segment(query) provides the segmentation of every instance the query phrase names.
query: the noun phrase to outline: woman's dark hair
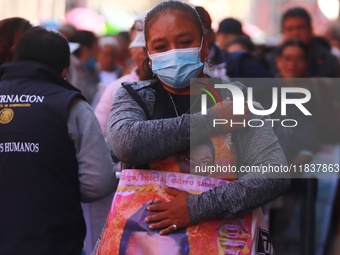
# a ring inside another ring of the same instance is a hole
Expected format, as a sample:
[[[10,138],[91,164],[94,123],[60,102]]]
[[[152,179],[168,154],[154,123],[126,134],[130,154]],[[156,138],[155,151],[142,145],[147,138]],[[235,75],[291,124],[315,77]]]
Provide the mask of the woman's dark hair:
[[[194,7],[188,4],[178,1],[166,1],[158,4],[146,14],[145,21],[144,34],[145,32],[145,40],[147,41],[149,30],[150,24],[155,18],[169,10],[176,11],[178,12],[181,11],[186,13],[185,17],[192,19],[195,24],[197,24],[198,28],[202,37],[206,32],[205,29],[199,15],[198,14]]]
[[[283,43],[278,47],[277,52],[277,56],[281,56],[284,50],[288,47],[292,46],[296,46],[302,49],[304,54],[304,57],[307,59],[309,56],[309,49],[307,45],[299,40],[295,39],[291,39],[293,40],[288,40]]]
[[[201,35],[202,37],[205,33],[206,35],[206,30],[199,15],[195,9],[195,7],[185,3],[178,1],[166,1],[158,4],[147,13],[145,19],[144,26],[144,30],[145,40],[147,41],[150,24],[155,18],[169,10],[171,10],[177,12],[185,12],[186,14],[185,18],[186,17],[190,18],[197,25]],[[148,58],[143,61],[143,70],[148,76],[152,76],[152,71],[148,65],[148,61],[149,59]]]
[[[289,9],[282,15],[281,22],[281,30],[283,29],[284,23],[286,19],[291,18],[301,18],[305,20],[307,26],[311,29],[311,17],[308,12],[304,8],[300,7],[295,7],[290,9]]]
[[[63,69],[68,67],[70,63],[70,51],[67,39],[61,34],[59,32],[49,31],[41,27],[34,27],[25,33],[21,38],[18,44],[14,53],[14,60],[24,60],[35,61],[43,64],[51,68],[57,72],[61,73]]]
[[[143,72],[147,75],[146,76],[151,78],[154,75],[152,70],[149,66],[149,58],[145,58],[142,63],[142,68]]]
[[[212,29],[211,26],[212,21],[210,15],[206,9],[201,6],[195,6],[195,10],[196,10],[202,22],[202,23],[207,31]]]
[[[12,17],[14,18],[9,18],[1,20],[0,23],[0,65],[4,63],[12,60],[13,56],[12,50],[12,46],[15,44],[15,40],[19,38],[17,37],[29,29],[33,27],[32,26],[28,20],[22,18],[16,17]]]

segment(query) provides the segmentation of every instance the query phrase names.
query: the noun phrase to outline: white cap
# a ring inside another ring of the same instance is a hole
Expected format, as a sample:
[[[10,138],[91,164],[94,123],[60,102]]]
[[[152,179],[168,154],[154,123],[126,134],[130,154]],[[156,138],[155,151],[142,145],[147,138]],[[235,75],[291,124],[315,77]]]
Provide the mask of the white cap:
[[[118,47],[118,43],[117,39],[112,36],[103,36],[105,37],[100,37],[98,41],[99,46],[102,47],[106,46],[107,45],[114,47]]]
[[[80,46],[80,44],[79,43],[69,42],[68,43],[70,48],[70,52],[71,54],[77,50]]]

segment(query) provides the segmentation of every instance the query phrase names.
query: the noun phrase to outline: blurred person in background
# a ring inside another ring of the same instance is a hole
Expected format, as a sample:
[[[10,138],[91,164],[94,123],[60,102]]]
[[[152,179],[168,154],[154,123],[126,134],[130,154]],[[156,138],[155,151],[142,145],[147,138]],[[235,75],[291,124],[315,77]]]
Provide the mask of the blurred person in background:
[[[133,65],[133,61],[131,58],[129,47],[131,40],[131,32],[125,31],[123,31],[119,33],[114,37],[117,39],[119,45],[120,51],[120,55],[118,59],[118,64],[124,68],[122,75],[124,75],[130,72],[131,70],[131,65]]]
[[[308,67],[308,76],[313,77],[340,77],[340,66],[335,56],[333,56],[325,43],[313,35],[312,22],[311,17],[305,9],[300,7],[295,7],[290,9],[289,9],[282,15],[281,22],[282,43],[288,40],[295,39],[299,40],[307,45],[310,53]],[[269,66],[273,73],[277,73],[277,68],[275,60],[277,52],[275,50],[269,53],[266,56]]]
[[[306,116],[297,108],[293,105],[287,105],[287,114],[283,118],[294,119],[298,121],[298,125],[294,128],[284,127],[275,124],[274,128],[275,132],[279,139],[279,141],[289,163],[296,165],[302,165],[308,163],[312,160],[314,154],[320,149],[321,145],[316,125],[312,116]],[[278,49],[278,54],[276,60],[277,66],[279,70],[278,76],[283,86],[299,87],[304,87],[310,90],[309,85],[309,79],[293,79],[296,78],[306,78],[308,73],[309,53],[308,46],[299,40],[293,39],[284,42]],[[307,107],[311,108],[311,103],[309,103]],[[292,97],[297,96],[299,95],[292,95]]]
[[[122,83],[127,82],[135,82],[153,77],[144,72],[143,65],[148,56],[145,47],[145,41],[143,32],[144,16],[143,18],[135,20],[134,24],[131,30],[131,35],[132,41],[130,44],[129,48],[133,60],[136,65],[129,74],[124,75],[118,79],[109,84],[104,91],[98,103],[95,108],[94,112],[99,122],[104,137],[106,137],[106,128],[108,121],[110,110],[117,90],[122,87]],[[113,193],[108,196],[100,200],[90,204],[88,206],[90,214],[91,238],[91,247],[92,249],[101,232],[105,223],[106,218],[109,211],[114,193]],[[113,159],[117,161],[117,170],[119,170],[120,164],[113,154]]]
[[[292,39],[285,42],[278,48],[278,52],[276,60],[276,64],[279,72],[276,75],[276,77],[285,78],[304,78],[308,76],[308,69],[309,53],[308,46],[303,42],[296,39]]]
[[[226,46],[226,51],[231,52],[243,51],[254,52],[255,50],[255,46],[249,37],[244,35],[240,35],[240,36],[235,37],[228,42]]]
[[[327,29],[326,34],[325,32],[325,37],[329,42],[331,46],[331,53],[335,56],[336,56],[339,62],[340,62],[340,21],[335,21],[331,23]]]
[[[228,79],[239,78],[272,77],[274,76],[267,70],[265,66],[258,62],[258,60],[251,55],[246,52],[233,52],[231,53],[219,47],[217,40],[215,40],[217,36],[214,32],[211,26],[212,21],[210,15],[207,10],[200,6],[196,6],[195,8],[198,13],[207,32],[209,51],[208,57],[204,67],[204,72],[211,77],[219,77],[228,80]],[[237,37],[236,33],[232,38]],[[224,22],[225,26],[229,22]],[[242,36],[245,36],[242,32]]]
[[[98,73],[96,67],[96,58],[98,50],[98,41],[97,37],[93,32],[82,30],[75,32],[69,39],[70,42],[78,43],[80,46],[71,55],[71,61],[68,76],[67,78],[69,82],[79,89],[89,103],[91,104],[94,97],[97,92],[98,87],[99,79]]]
[[[111,36],[107,36],[105,37],[100,37],[98,41],[98,49],[96,61],[96,67],[99,77],[99,82],[97,87],[97,91],[92,100],[91,104],[92,108],[95,108],[107,86],[121,76],[122,67],[117,64],[117,59],[119,55],[119,49],[117,40]],[[105,221],[113,195],[113,192],[107,196],[99,200],[92,203],[82,204],[87,228],[85,243],[86,254],[90,254],[99,235],[104,225]]]
[[[97,67],[99,74],[99,79],[98,90],[92,102],[92,106],[95,107],[99,100],[106,87],[121,76],[123,69],[118,63],[119,54],[119,46],[117,41],[115,37],[109,36],[99,38],[98,44]]]
[[[152,78],[152,76],[144,67],[148,58],[148,56],[145,48],[144,29],[144,16],[136,19],[132,28],[131,29],[131,38],[132,40],[129,46],[130,53],[135,65],[132,69],[131,72],[121,77],[109,85],[104,92],[100,100],[95,108],[95,114],[98,119],[100,125],[103,133],[104,137],[106,137],[106,128],[112,103],[115,95],[118,89],[120,89],[123,82],[135,82]]]
[[[316,79],[308,77],[308,70],[310,53],[309,48],[304,42],[295,39],[283,42],[278,48],[277,53],[276,64],[279,70],[277,75],[284,86],[299,87],[305,88],[311,92],[311,99],[306,105],[307,109],[311,112],[312,116],[306,116],[297,109],[291,105],[287,105],[287,117],[293,119],[297,120],[299,124],[293,128],[284,128],[277,126],[274,129],[287,158],[288,162],[297,165],[302,165],[310,162],[323,144],[338,140],[339,138],[339,114],[335,107],[338,104],[335,97],[335,91],[331,79],[323,78]],[[296,97],[299,95],[292,95]]]
[[[339,140],[339,131],[340,125],[338,120],[339,118],[339,90],[335,80],[327,78],[334,78],[339,77],[340,72],[339,63],[334,55],[332,55],[328,41],[318,36],[313,36],[312,23],[311,18],[308,12],[304,9],[300,7],[296,7],[287,10],[283,15],[281,21],[281,26],[283,38],[282,43],[292,39],[297,39],[306,44],[309,52],[307,73],[306,77],[323,77],[323,79],[310,79],[310,81],[317,81],[308,83],[308,88],[311,92],[313,96],[311,101],[314,118],[318,126],[323,141],[332,143]]]
[[[255,61],[259,64],[265,69],[268,76],[268,77],[272,77],[272,75],[268,70],[268,66],[263,54],[262,53],[259,49],[252,41],[250,37],[246,35],[241,35],[236,37],[235,37],[228,42],[226,47],[226,51],[230,53],[241,54],[241,56],[246,57],[244,56],[251,55],[247,57],[253,57],[254,62]]]
[[[216,35],[216,42],[219,47],[223,50],[227,50],[227,46],[230,40],[235,38],[236,37],[244,35],[243,31],[242,30],[242,25],[240,21],[236,19],[232,18],[226,18],[220,22],[219,25]]]
[[[242,78],[247,78],[242,81],[246,86],[251,85],[254,89],[254,96],[262,105],[267,110],[271,105],[271,101],[272,93],[271,88],[275,85],[271,84],[267,84],[264,80],[257,83],[258,79],[253,79],[250,84],[249,84],[250,78],[268,78],[275,77],[269,71],[264,64],[263,64],[252,54],[247,51],[228,52],[220,48],[215,41],[215,34],[211,26],[211,18],[209,13],[201,6],[196,6],[195,8],[207,32],[207,37],[209,52],[204,65],[204,73],[210,77],[218,77],[227,80],[238,81]]]
[[[225,57],[224,53],[218,46],[216,42],[216,35],[211,26],[212,22],[210,15],[204,7],[200,6],[196,6],[195,9],[199,15],[202,22],[206,30],[209,49],[209,53],[207,62],[204,66],[204,72],[211,77],[219,77],[225,80],[229,80],[227,73]]]
[[[70,62],[70,51],[67,40],[59,33],[47,30],[40,27],[35,27],[26,32],[20,40],[14,53],[14,61],[2,65],[0,72],[0,93],[9,106],[0,105],[0,193],[1,216],[0,221],[0,254],[41,254],[70,255],[81,254],[86,230],[80,202],[90,202],[100,199],[114,190],[116,183],[114,167],[98,123],[92,109],[78,90],[65,80]],[[20,104],[9,104],[19,100]]]
[[[65,24],[61,26],[58,29],[59,32],[65,36],[68,40],[72,37],[73,37],[77,30],[73,25],[69,24]]]
[[[114,37],[108,36],[99,38],[99,46],[98,50],[97,61],[99,72],[100,81],[100,85],[105,87],[112,82],[120,77],[122,72],[122,67],[118,64],[119,52],[119,46],[117,41]]]
[[[23,33],[32,27],[32,26],[28,20],[18,17],[12,17],[14,18],[9,18],[1,20],[0,23],[0,65],[6,62],[11,61],[13,57],[13,53],[17,44]]]
[[[307,44],[297,39],[291,39],[283,42],[277,49],[276,64],[279,71],[277,77],[283,86],[306,88],[311,94],[311,99],[305,105],[312,116],[305,116],[302,112],[292,105],[287,105],[287,113],[284,118],[295,119],[299,124],[293,128],[276,125],[274,129],[283,150],[289,163],[293,165],[305,167],[310,163],[314,164],[325,163],[319,161],[320,157],[318,153],[323,151],[323,146],[330,143],[335,143],[339,138],[339,113],[334,106],[339,104],[335,98],[335,91],[332,82],[333,79],[308,77],[308,73],[311,55],[310,48]],[[299,178],[292,178],[292,184],[288,193],[281,198],[281,206],[272,210],[271,220],[272,226],[275,231],[274,240],[281,244],[284,252],[289,246],[291,251],[299,249],[307,249],[301,244],[305,241],[306,231],[310,231],[305,220],[306,218],[310,217],[310,209],[307,209],[307,194],[311,194],[314,192],[307,188],[312,180],[308,180],[307,175],[299,174],[295,174],[291,175]],[[330,194],[332,191],[328,189],[329,182],[322,178],[317,180],[316,184],[318,188],[317,195],[312,202],[315,207],[319,210],[316,214],[314,229],[319,230],[316,235],[310,242],[315,242],[315,249],[319,251],[324,241],[321,239],[320,228],[328,229],[327,212],[322,210],[323,206],[332,207],[329,201]],[[327,152],[328,162],[332,162],[332,152],[328,147]],[[291,93],[289,98],[300,98],[298,93]],[[317,173],[315,176],[321,177]]]

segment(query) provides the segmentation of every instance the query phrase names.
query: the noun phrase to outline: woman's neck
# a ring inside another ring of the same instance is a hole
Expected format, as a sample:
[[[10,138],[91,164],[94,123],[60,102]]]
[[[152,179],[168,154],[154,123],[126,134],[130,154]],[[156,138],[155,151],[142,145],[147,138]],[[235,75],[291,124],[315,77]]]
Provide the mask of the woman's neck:
[[[161,81],[160,81],[162,84],[165,90],[169,92],[169,93],[182,95],[199,94],[202,92],[199,90],[197,90],[196,86],[192,86],[190,85],[185,88],[181,89],[175,89],[171,87],[168,86]],[[202,70],[200,74],[197,78],[207,78],[207,77]]]
[[[190,86],[187,87],[182,89],[175,89],[168,86],[162,83],[163,86],[165,90],[173,94],[185,95],[189,95],[190,93]]]

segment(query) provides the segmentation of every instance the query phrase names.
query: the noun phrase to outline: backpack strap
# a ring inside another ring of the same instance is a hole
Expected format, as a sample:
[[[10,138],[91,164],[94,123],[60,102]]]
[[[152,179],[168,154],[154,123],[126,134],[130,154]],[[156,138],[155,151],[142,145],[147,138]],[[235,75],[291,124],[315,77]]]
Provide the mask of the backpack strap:
[[[148,120],[152,119],[151,118],[149,111],[145,103],[138,93],[131,87],[131,84],[124,84],[123,82],[122,87],[126,89],[127,91],[131,96],[138,104],[141,107],[145,114]]]

